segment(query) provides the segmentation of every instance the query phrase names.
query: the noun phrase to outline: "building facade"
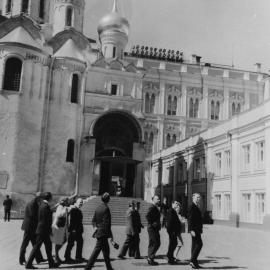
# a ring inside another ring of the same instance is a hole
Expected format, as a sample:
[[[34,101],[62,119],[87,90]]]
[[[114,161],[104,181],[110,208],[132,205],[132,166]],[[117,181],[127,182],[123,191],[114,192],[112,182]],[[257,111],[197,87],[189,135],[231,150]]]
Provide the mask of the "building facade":
[[[202,131],[227,121],[235,115],[255,108],[264,101],[268,92],[268,76],[260,71],[260,65],[256,64],[256,71],[237,70],[232,67],[202,62],[200,56],[192,55],[189,59],[180,51],[160,49],[143,46],[135,46],[130,52],[126,52],[130,26],[128,21],[119,13],[115,0],[112,10],[101,19],[98,26],[99,42],[83,35],[83,24],[85,1],[80,0],[3,0],[0,33],[0,196],[10,193],[17,204],[15,208],[20,212],[28,198],[38,191],[52,191],[55,196],[77,194],[87,196],[108,191],[113,195],[144,198],[149,200],[155,191],[161,192],[162,196],[187,192],[188,187],[178,187],[179,191],[172,190],[170,185],[156,190],[156,183],[160,183],[161,176],[155,177],[151,170],[152,156]],[[175,169],[168,170],[161,163],[158,168],[171,179]],[[196,167],[206,162],[203,156],[204,149],[199,149]],[[186,165],[177,169],[187,172]],[[184,173],[183,179],[188,179],[188,175]]]

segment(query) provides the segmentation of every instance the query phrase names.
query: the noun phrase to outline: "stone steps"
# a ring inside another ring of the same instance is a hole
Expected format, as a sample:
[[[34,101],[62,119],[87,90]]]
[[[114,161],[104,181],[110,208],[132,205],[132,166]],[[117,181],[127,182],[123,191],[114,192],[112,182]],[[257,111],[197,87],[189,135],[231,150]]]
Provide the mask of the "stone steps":
[[[128,208],[129,203],[131,200],[140,201],[141,205],[140,209],[140,213],[143,226],[144,225],[146,225],[146,220],[145,216],[147,212],[149,207],[151,204],[139,198],[114,197],[111,197],[109,204],[108,204],[111,212],[112,220],[112,225],[125,225],[126,223],[126,212]],[[82,207],[82,210],[84,218],[84,224],[88,224],[86,225],[92,224],[92,218],[95,210],[101,203],[101,197],[99,196],[94,196],[96,197],[92,197],[88,198]]]

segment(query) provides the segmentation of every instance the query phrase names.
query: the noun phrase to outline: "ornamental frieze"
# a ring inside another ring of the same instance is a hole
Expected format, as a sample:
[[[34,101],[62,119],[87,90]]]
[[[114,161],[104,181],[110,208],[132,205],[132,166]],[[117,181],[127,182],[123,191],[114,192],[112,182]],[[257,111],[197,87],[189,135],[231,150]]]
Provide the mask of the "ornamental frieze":
[[[223,91],[214,89],[209,89],[208,92],[208,96],[209,98],[213,98],[221,100],[224,98],[224,94]]]
[[[57,3],[70,4],[75,5],[80,7],[84,7],[84,1],[80,0],[56,0],[53,2]]]
[[[144,125],[144,131],[150,132],[154,132],[152,133],[156,134],[158,133],[158,130],[155,124],[150,122],[146,122]]]
[[[28,60],[32,61],[34,63],[39,63],[45,66],[49,66],[51,62],[51,59],[49,58],[41,57],[32,53],[28,52],[26,52],[26,54],[25,59]]]
[[[192,96],[202,98],[203,96],[203,89],[199,87],[189,87],[191,86],[187,87],[187,94],[188,96]]]
[[[234,92],[230,92],[229,95],[229,99],[232,101],[237,101],[244,102],[245,98],[244,100],[244,93]]]
[[[159,83],[155,82],[143,82],[143,90],[146,91],[150,92],[154,92],[158,93],[159,91]]]
[[[172,94],[176,96],[181,96],[181,89],[180,85],[168,84],[166,84],[166,90],[167,94]]]
[[[82,73],[83,72],[85,71],[86,67],[86,65],[82,63],[83,64],[75,64],[73,61],[73,64],[70,60],[64,59],[56,59],[58,60],[54,62],[54,69],[65,70],[67,69],[72,72],[78,71]]]

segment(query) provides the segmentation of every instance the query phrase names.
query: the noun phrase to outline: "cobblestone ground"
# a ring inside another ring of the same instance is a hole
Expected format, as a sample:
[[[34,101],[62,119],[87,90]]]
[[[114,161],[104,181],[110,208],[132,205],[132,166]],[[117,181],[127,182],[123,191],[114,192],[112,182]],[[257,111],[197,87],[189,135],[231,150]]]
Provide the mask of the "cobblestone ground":
[[[240,229],[223,226],[209,225],[204,227],[203,241],[204,245],[199,258],[201,265],[206,269],[238,269],[261,270],[270,270],[270,233],[256,230],[246,229]],[[190,239],[189,234],[185,233],[183,237],[185,245],[180,251],[178,257],[181,260],[179,265],[174,266],[168,265],[165,257],[168,241],[167,233],[163,229],[161,232],[161,246],[157,254],[158,258],[159,266],[148,266],[145,257],[147,253],[147,245],[148,239],[146,230],[144,229],[141,235],[141,253],[144,258],[140,260],[131,259],[121,260],[117,259],[117,251],[111,248],[111,252],[112,264],[115,270],[152,269],[163,269],[161,270],[173,269],[183,270],[192,268],[188,265],[188,261],[190,254]],[[0,224],[0,270],[18,270],[25,268],[18,264],[18,258],[19,250],[23,234],[20,229],[21,221],[3,222],[1,219]],[[83,256],[88,259],[95,243],[95,240],[91,238],[92,230],[92,226],[85,226],[84,240],[85,240]],[[114,238],[119,244],[123,243],[125,236],[124,231],[125,227],[113,227]],[[83,269],[85,264],[73,265],[67,265],[63,264],[58,268],[64,270],[79,269]],[[103,260],[101,256],[94,268],[98,270],[105,269]],[[34,265],[40,269],[44,269],[48,268],[48,264]],[[61,254],[63,259],[63,254],[64,246]],[[29,255],[30,246],[27,251]]]

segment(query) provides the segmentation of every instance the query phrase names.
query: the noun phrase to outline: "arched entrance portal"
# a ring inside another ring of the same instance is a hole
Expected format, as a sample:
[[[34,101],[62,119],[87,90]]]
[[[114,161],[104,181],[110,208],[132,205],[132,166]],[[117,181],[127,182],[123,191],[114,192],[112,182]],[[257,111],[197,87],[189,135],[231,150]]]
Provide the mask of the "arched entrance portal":
[[[139,161],[134,158],[134,150],[141,140],[141,129],[136,119],[131,115],[125,112],[113,111],[115,112],[110,112],[100,117],[95,123],[93,131],[93,136],[96,140],[95,159],[94,171],[96,172],[99,182],[99,186],[98,193],[101,194],[108,191],[112,196],[121,196],[130,197],[134,196],[134,183],[136,176],[136,168]]]

